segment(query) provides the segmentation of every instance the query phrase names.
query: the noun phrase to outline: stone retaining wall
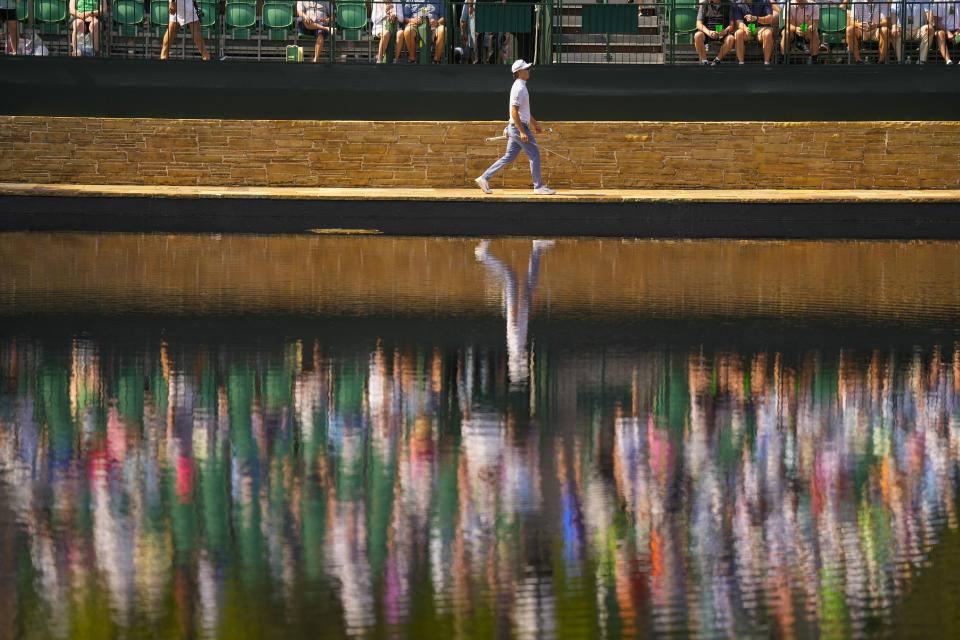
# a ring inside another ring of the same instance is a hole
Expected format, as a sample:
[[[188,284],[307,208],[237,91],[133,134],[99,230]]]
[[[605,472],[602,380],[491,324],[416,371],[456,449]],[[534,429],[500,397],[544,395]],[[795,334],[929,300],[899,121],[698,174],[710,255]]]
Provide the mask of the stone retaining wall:
[[[500,134],[504,122],[394,122],[99,118],[0,116],[0,182],[91,184],[313,186],[350,187],[377,186],[433,187],[466,186],[503,152],[506,142],[484,143],[483,138]],[[570,163],[544,152],[544,176],[551,186],[562,188],[821,188],[825,189],[872,188],[960,188],[960,121],[938,122],[554,122],[554,133],[540,136],[540,144],[572,159]],[[516,164],[492,181],[493,186],[529,187],[529,170],[523,154]]]

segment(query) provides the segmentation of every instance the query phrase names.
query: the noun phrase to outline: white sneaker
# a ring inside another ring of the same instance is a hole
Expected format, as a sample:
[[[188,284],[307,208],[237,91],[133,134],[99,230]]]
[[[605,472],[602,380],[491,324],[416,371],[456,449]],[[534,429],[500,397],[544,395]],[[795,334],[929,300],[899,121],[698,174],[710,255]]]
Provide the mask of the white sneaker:
[[[534,194],[541,195],[552,195],[556,193],[556,191],[546,186],[541,186],[533,190]]]
[[[483,177],[484,176],[480,176],[475,179],[476,184],[480,187],[483,192],[487,194],[492,194],[493,192],[489,185],[488,180]]]
[[[551,240],[537,239],[532,242],[532,249],[536,251],[542,251],[550,248],[555,245],[555,241]]]

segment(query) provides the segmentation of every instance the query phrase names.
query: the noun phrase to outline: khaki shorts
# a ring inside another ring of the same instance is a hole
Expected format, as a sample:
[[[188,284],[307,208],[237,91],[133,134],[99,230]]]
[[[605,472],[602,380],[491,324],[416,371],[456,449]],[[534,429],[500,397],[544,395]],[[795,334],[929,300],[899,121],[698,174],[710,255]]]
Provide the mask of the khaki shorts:
[[[755,33],[749,31],[749,27],[747,28],[747,32],[746,41],[758,40],[761,38],[764,31],[767,30],[771,31],[774,38],[777,36],[777,29],[769,25],[765,25],[757,28]]]
[[[880,32],[880,28],[869,30],[858,27],[856,29],[860,32],[861,36],[861,40],[865,42],[873,42],[879,40]]]

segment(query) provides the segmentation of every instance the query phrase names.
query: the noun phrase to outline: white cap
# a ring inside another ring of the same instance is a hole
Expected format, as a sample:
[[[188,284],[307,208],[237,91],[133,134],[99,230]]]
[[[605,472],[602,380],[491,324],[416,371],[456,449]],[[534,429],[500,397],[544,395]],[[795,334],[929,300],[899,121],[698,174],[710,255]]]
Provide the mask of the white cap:
[[[514,74],[520,70],[527,69],[533,66],[533,64],[525,62],[523,59],[515,60],[512,65],[511,70]]]

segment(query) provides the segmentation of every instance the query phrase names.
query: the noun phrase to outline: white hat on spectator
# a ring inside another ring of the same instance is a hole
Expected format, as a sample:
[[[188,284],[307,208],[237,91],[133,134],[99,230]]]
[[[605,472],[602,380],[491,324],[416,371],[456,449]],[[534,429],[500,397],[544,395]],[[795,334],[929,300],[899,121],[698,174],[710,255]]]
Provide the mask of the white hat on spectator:
[[[513,74],[520,70],[532,68],[533,64],[526,62],[522,59],[517,59],[512,65],[511,69]]]

